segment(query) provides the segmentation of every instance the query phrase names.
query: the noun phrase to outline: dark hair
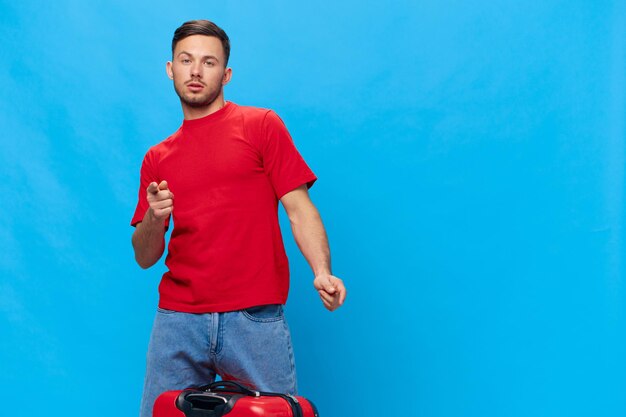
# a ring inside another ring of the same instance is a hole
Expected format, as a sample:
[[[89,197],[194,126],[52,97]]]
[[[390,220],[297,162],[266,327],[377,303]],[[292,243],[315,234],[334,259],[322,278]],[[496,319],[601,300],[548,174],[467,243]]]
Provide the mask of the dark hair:
[[[225,59],[224,66],[226,66],[228,62],[230,54],[230,42],[228,37],[224,30],[211,21],[205,20],[192,20],[184,23],[178,28],[175,30],[172,42],[172,54],[173,54],[176,46],[179,41],[187,37],[194,35],[201,35],[217,37],[221,41],[223,48]]]

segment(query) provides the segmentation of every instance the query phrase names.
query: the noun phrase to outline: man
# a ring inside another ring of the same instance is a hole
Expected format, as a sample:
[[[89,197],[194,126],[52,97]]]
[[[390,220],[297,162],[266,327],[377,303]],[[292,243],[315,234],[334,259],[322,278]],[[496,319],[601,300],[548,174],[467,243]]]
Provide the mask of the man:
[[[284,205],[296,242],[315,274],[313,284],[326,308],[331,312],[343,304],[347,293],[343,282],[331,274],[329,246],[319,213],[309,199],[308,189],[317,179],[297,151],[283,123],[273,111],[237,105],[224,100],[223,88],[231,79],[232,69],[227,66],[231,46],[226,33],[212,22],[200,20],[185,23],[175,31],[172,43],[172,61],[167,63],[166,70],[180,99],[184,118],[182,125],[174,134],[148,151],[141,167],[139,201],[131,224],[136,226],[132,239],[136,260],[142,268],[148,268],[159,260],[165,249],[164,235],[172,217],[174,225],[166,259],[168,270],[163,276],[159,288],[160,298],[147,356],[147,370],[141,409],[141,417],[151,417],[153,402],[161,392],[212,382],[218,374],[224,379],[233,379],[260,390],[296,394],[296,374],[289,330],[283,315],[282,305],[286,302],[289,284],[289,270],[277,217],[278,201]]]

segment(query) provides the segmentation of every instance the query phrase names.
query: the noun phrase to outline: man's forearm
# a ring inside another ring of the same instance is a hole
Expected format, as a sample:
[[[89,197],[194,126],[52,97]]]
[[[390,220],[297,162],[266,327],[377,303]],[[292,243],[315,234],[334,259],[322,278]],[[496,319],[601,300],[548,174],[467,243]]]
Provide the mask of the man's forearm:
[[[285,194],[281,199],[283,205],[291,223],[292,230],[296,243],[314,272],[313,286],[317,290],[321,300],[326,308],[330,311],[334,311],[342,305],[346,296],[346,288],[341,279],[332,275],[330,253],[327,235],[318,211],[308,196],[306,185],[303,185]]]
[[[309,264],[315,276],[322,274],[331,274],[331,265],[330,252],[327,235],[318,211],[312,203],[305,208],[290,216],[290,220],[293,234],[297,245]]]
[[[153,214],[150,208],[146,212],[142,221],[137,225],[132,237],[132,242],[135,254],[135,259],[140,266],[145,269],[155,264],[163,254],[165,246],[164,234],[165,234],[164,220],[156,218]]]

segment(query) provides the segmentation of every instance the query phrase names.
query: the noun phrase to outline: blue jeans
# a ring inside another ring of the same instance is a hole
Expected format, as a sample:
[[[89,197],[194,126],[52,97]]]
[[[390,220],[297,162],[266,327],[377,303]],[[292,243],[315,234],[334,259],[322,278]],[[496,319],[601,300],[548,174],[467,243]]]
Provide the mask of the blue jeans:
[[[234,380],[257,390],[279,392],[295,395],[297,390],[294,358],[290,334],[281,305],[266,305],[233,312],[219,313],[193,314],[161,309],[157,310],[147,355],[147,368],[140,417],[152,417],[153,402],[162,392],[211,383],[217,375],[226,380]]]

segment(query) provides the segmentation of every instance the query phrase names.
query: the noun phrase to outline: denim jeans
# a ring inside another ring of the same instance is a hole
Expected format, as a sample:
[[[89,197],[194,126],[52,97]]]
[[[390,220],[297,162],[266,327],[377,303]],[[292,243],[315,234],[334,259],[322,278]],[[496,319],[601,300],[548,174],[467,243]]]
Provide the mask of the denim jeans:
[[[147,366],[140,417],[152,417],[152,410],[155,399],[164,391],[186,388],[211,383],[218,374],[223,380],[234,380],[257,390],[279,392],[295,395],[297,390],[294,358],[290,334],[281,305],[266,305],[233,312],[219,313],[193,314],[157,309],[147,355]]]

